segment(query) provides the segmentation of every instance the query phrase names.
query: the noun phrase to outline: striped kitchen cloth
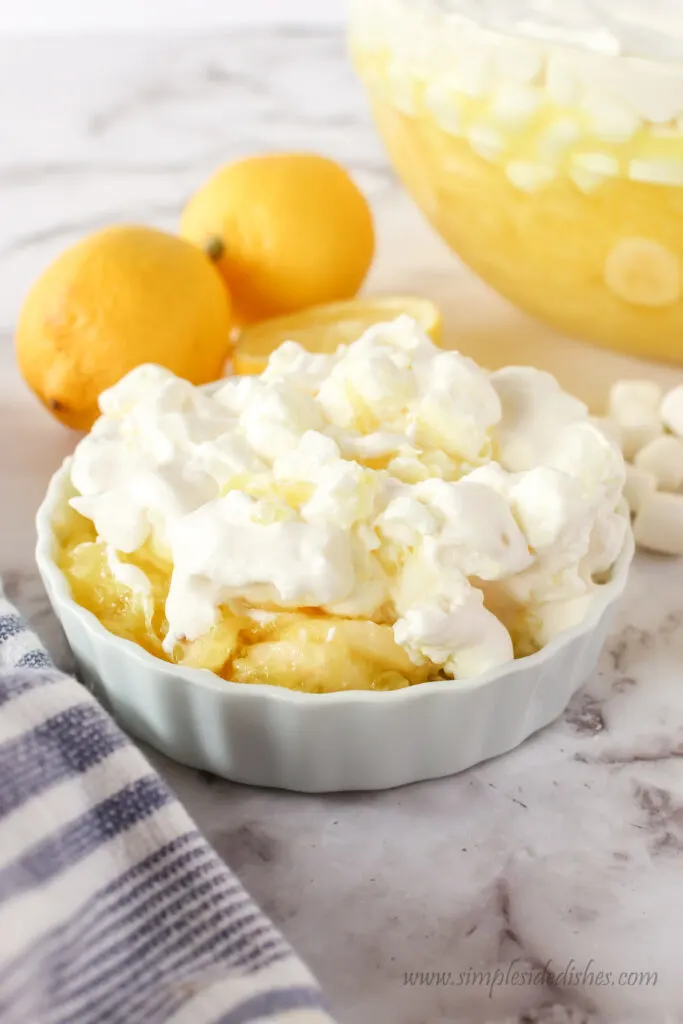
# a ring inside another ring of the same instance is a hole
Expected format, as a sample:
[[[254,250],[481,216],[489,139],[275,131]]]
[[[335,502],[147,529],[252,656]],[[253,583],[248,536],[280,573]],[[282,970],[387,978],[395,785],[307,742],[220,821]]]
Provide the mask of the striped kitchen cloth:
[[[42,646],[3,595],[0,584],[0,1023],[11,1024],[246,1024],[265,1021],[292,1024],[331,1024],[321,993],[312,976],[209,845],[145,758],[79,683],[55,669]]]

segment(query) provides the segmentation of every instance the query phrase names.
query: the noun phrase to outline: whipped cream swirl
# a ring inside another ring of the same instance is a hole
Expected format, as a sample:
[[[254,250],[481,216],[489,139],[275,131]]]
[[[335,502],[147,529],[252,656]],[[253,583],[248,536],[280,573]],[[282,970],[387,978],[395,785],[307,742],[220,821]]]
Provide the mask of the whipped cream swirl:
[[[489,28],[550,42],[579,46],[599,53],[667,59],[680,59],[683,55],[683,7],[678,0],[557,0],[426,0],[448,15],[461,15]]]

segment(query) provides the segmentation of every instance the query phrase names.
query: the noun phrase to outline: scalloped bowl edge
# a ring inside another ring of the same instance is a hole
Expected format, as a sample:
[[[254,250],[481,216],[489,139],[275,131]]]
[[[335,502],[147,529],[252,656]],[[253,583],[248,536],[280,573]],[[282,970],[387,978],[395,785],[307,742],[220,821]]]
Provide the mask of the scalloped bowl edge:
[[[268,685],[227,682],[211,672],[165,663],[130,641],[115,636],[71,597],[68,581],[54,559],[55,538],[52,522],[68,481],[69,458],[53,476],[36,518],[37,535],[36,562],[52,607],[65,632],[84,680],[128,732],[179,762],[243,783],[306,792],[385,789],[430,778],[451,775],[510,750],[558,717],[595,667],[625,587],[635,547],[631,530],[609,580],[601,587],[585,618],[535,654],[469,680],[440,681],[387,692],[351,690],[326,694],[309,694]]]

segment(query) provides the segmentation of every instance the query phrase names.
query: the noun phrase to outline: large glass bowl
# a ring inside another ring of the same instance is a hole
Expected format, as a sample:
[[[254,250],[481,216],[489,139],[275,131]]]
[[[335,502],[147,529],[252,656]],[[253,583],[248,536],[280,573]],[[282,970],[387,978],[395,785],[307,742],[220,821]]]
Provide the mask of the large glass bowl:
[[[456,0],[357,0],[352,6],[350,39],[353,59],[370,95],[374,117],[396,170],[431,223],[472,269],[513,303],[564,332],[615,350],[672,362],[683,362],[683,64],[597,52],[589,48],[492,30],[452,10]]]

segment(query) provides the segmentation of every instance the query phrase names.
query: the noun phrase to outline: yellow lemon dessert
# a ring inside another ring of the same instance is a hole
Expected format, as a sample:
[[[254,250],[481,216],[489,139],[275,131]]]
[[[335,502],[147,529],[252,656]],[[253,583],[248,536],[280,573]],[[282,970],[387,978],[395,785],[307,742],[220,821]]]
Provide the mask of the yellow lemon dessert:
[[[585,405],[562,390],[552,376],[532,368],[512,367],[490,373],[457,352],[440,350],[417,321],[403,316],[370,326],[358,339],[332,353],[311,353],[292,340],[275,349],[262,376],[231,378],[201,389],[157,366],[140,366],[100,397],[101,417],[77,447],[69,468],[69,489],[57,518],[58,560],[77,601],[96,615],[106,628],[165,660],[211,671],[238,684],[264,683],[314,693],[354,689],[391,690],[433,681],[473,677],[535,651],[583,618],[624,544],[630,521],[621,501],[625,470],[619,447],[590,419]]]
[[[370,94],[374,116],[393,163],[419,205],[442,236],[477,273],[514,303],[565,332],[626,353],[683,362],[683,16],[676,4],[667,7],[672,25],[650,24],[647,4],[636,5],[640,18],[601,1],[494,0],[483,7],[472,0],[356,0],[350,38],[356,64]]]

